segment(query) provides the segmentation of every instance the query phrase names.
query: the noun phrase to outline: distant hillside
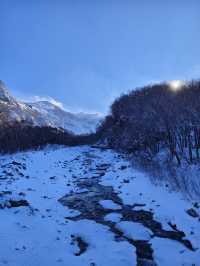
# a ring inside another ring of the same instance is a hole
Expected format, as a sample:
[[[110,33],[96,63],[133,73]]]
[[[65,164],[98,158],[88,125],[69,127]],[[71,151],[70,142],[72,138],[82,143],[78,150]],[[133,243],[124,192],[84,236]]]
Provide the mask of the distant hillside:
[[[91,133],[96,131],[96,128],[101,119],[101,117],[97,114],[78,113],[74,113],[68,112],[53,104],[47,101],[37,101],[39,102],[29,103],[27,104],[33,111],[38,112],[43,119],[44,119],[46,124],[50,126],[58,128],[60,127],[68,130],[76,134],[82,134]]]
[[[101,119],[99,115],[95,114],[79,113],[73,113],[67,112],[59,107],[47,101],[42,101],[31,103],[27,103],[18,101],[13,97],[10,94],[4,83],[0,80],[0,123],[4,123],[17,122],[25,121],[25,122],[35,126],[48,126],[56,128],[62,128],[75,134],[86,134],[90,133],[95,132],[97,126]]]

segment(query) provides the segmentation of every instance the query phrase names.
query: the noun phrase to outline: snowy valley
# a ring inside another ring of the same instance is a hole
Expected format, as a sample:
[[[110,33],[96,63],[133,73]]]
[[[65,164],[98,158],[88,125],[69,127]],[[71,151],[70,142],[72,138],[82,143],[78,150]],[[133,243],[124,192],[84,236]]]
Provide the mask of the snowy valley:
[[[0,226],[1,230],[0,239],[0,266],[42,266],[46,265],[77,266],[109,266],[159,265],[164,266],[200,265],[200,211],[198,202],[186,201],[181,194],[171,191],[163,185],[163,187],[153,185],[145,174],[135,169],[123,155],[108,149],[98,149],[90,146],[74,147],[50,146],[42,150],[23,152],[10,155],[1,155],[0,160],[1,167],[0,178]]]
[[[182,1],[147,1],[50,0],[0,0],[1,33],[0,52],[0,266],[200,266],[200,65],[199,58],[200,36],[200,0]]]

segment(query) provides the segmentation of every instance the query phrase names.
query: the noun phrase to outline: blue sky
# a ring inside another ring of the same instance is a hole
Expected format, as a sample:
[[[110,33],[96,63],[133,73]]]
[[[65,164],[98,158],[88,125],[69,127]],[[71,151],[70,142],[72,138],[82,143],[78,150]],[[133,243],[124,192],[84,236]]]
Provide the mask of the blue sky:
[[[155,81],[178,79],[200,78],[200,55],[199,51],[200,43],[200,17],[199,13],[200,7],[200,0],[150,0],[38,0],[0,0],[0,77],[8,86],[15,95],[24,99],[28,99],[35,95],[45,97],[50,96],[63,103],[66,108],[76,111],[78,110],[106,112],[113,99],[121,94],[138,86]]]

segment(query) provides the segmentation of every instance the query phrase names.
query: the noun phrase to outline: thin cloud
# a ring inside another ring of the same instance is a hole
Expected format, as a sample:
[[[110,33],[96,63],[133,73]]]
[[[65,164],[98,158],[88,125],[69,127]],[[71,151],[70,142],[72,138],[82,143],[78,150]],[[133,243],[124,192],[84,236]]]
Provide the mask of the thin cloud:
[[[47,101],[55,105],[56,106],[57,106],[62,109],[65,109],[63,103],[60,102],[51,97],[47,96],[48,97],[34,96],[32,98],[33,103],[34,102],[43,101]]]

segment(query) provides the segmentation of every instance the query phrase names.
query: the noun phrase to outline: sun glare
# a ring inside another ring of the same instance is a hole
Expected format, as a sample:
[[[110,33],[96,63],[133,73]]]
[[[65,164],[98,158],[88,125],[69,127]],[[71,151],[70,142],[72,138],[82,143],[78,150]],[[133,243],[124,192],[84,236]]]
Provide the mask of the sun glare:
[[[181,89],[184,84],[184,82],[180,80],[173,80],[169,82],[170,89],[174,91],[177,91]]]

